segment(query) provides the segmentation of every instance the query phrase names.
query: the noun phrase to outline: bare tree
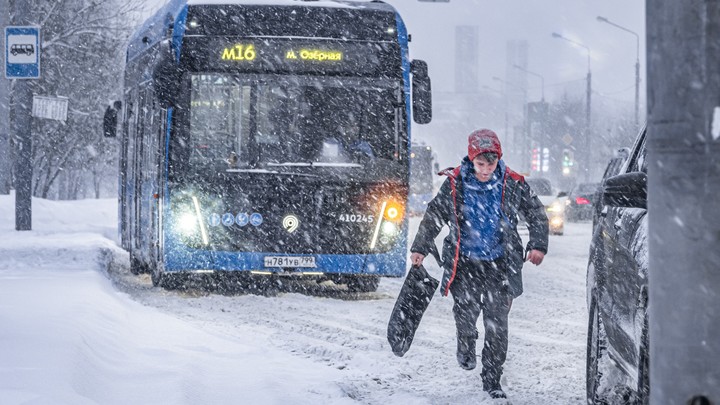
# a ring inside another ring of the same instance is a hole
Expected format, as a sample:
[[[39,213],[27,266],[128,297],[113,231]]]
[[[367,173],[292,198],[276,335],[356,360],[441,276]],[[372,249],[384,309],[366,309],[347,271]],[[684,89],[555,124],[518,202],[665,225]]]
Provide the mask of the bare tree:
[[[34,93],[39,95],[64,96],[70,98],[68,118],[65,123],[40,119],[35,119],[33,125],[34,195],[47,198],[58,177],[64,174],[76,184],[69,188],[65,198],[76,198],[84,193],[84,187],[92,188],[96,197],[100,195],[99,186],[102,182],[114,182],[116,171],[116,141],[102,139],[102,117],[105,107],[111,100],[120,98],[120,90],[123,74],[125,43],[136,24],[143,5],[141,0],[69,0],[67,1],[37,2],[32,12],[42,31],[42,78],[35,83]]]

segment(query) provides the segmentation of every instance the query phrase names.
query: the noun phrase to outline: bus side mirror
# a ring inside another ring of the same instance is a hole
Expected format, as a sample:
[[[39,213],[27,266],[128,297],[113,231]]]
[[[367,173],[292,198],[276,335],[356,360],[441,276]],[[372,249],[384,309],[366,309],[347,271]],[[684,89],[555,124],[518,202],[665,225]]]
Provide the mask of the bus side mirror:
[[[161,46],[165,49],[162,53],[159,60],[156,64],[153,73],[154,90],[160,104],[164,107],[171,107],[175,105],[178,96],[182,78],[182,73],[177,63],[169,40],[165,40]]]
[[[103,120],[103,136],[112,138],[116,137],[117,133],[117,117],[120,111],[122,104],[120,101],[115,101],[112,105],[108,106],[105,112]]]
[[[412,75],[412,108],[414,121],[419,124],[426,124],[432,121],[432,106],[431,83],[428,73],[428,67],[426,62],[421,60],[411,60],[410,70]]]

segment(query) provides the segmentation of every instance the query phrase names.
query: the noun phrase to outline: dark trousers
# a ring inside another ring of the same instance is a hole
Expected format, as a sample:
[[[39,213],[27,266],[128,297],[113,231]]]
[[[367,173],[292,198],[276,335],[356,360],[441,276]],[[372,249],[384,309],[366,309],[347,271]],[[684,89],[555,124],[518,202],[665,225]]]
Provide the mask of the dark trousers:
[[[456,276],[449,288],[454,300],[453,311],[456,323],[458,339],[478,339],[478,332],[476,326],[480,314],[482,311],[485,333],[482,354],[482,376],[484,381],[499,381],[506,358],[508,346],[508,316],[512,301],[507,284],[507,269],[503,259],[492,261],[484,261],[474,260],[461,256],[457,269]]]

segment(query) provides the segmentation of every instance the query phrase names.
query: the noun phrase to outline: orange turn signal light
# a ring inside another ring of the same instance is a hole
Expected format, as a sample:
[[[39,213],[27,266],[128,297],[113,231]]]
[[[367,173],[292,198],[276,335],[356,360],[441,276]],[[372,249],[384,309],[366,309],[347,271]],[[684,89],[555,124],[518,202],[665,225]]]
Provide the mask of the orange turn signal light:
[[[387,201],[383,215],[384,219],[390,221],[395,222],[399,222],[403,219],[404,213],[404,205],[396,201],[391,200]]]

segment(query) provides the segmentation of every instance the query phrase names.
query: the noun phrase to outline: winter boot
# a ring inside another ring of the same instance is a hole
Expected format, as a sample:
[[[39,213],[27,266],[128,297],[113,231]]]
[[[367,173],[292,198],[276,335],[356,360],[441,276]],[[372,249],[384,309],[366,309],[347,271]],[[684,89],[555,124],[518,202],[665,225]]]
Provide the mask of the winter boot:
[[[457,360],[461,368],[468,370],[472,370],[477,366],[476,345],[476,337],[472,336],[461,336],[459,335],[457,339]]]
[[[495,399],[502,398],[508,398],[503,390],[498,378],[488,379],[483,378],[483,390],[487,392],[490,396],[490,397]]]

